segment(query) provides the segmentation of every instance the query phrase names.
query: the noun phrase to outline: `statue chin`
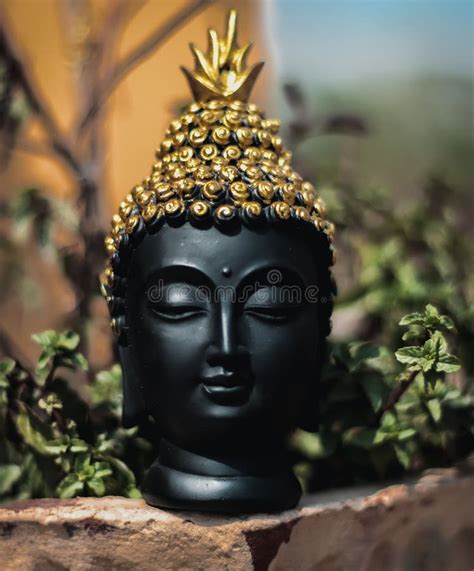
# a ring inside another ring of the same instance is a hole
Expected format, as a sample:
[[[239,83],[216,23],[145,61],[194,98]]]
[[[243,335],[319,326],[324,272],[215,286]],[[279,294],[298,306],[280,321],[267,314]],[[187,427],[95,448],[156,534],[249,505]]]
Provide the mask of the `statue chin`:
[[[135,250],[131,259],[125,304],[126,340],[120,350],[125,386],[125,410],[129,425],[149,413],[155,419],[161,437],[158,457],[147,473],[143,485],[144,498],[152,505],[168,508],[238,513],[287,509],[295,506],[302,492],[286,453],[286,441],[292,429],[301,424],[304,416],[316,417],[316,392],[322,355],[320,327],[320,307],[306,296],[308,288],[317,287],[320,272],[314,245],[300,229],[291,225],[261,229],[257,232],[247,228],[228,235],[213,227],[204,230],[184,223],[181,227],[163,226],[156,235],[147,234]]]

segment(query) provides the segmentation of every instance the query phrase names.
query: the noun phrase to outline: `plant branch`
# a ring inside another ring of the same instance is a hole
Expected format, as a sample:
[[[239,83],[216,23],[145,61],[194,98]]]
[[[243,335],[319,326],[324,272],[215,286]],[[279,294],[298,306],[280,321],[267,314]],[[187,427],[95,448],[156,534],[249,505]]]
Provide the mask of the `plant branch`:
[[[38,116],[50,140],[53,149],[68,165],[77,175],[81,176],[81,168],[66,138],[61,132],[55,121],[51,112],[46,103],[40,95],[40,90],[31,77],[27,75],[24,62],[23,62],[15,43],[10,34],[7,33],[7,26],[4,12],[0,12],[0,52],[6,63],[16,83],[22,90],[32,111]]]
[[[385,405],[383,407],[378,413],[376,419],[378,424],[385,413],[393,409],[400,400],[404,394],[412,384],[416,377],[419,372],[419,369],[412,370],[407,378],[402,380],[394,389],[390,394]]]
[[[139,64],[150,56],[155,50],[184,24],[215,0],[192,0],[188,5],[160,26],[139,45],[123,58],[110,72],[100,86],[98,97],[91,104],[79,121],[77,130],[80,134],[94,118],[105,101],[124,78]]]
[[[121,34],[126,23],[125,19],[128,6],[126,0],[111,0],[109,10],[104,19],[101,32],[100,38],[96,38],[96,43],[99,48],[98,61],[96,68],[96,73],[94,86],[94,90],[91,96],[97,98],[99,94],[101,81],[107,77],[113,68],[115,49],[119,41]],[[88,103],[89,108],[95,102],[91,99]]]

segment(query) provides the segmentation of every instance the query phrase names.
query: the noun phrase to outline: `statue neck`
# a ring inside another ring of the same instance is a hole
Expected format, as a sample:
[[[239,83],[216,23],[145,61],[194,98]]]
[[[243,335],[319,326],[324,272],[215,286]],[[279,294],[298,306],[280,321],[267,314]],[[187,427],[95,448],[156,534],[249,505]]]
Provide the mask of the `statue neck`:
[[[245,451],[240,455],[232,454],[231,460],[224,455],[214,457],[204,456],[183,449],[163,439],[160,442],[159,455],[146,474],[142,486],[143,495],[148,504],[162,508],[238,514],[281,511],[295,506],[301,496],[301,489],[281,445],[278,451],[256,447]]]
[[[288,458],[283,444],[277,448],[261,445],[243,448],[238,454],[232,446],[232,454],[228,455],[220,451],[212,455],[207,452],[205,456],[182,448],[162,438],[160,443],[157,461],[162,465],[182,472],[213,477],[234,477],[254,475],[259,476],[271,475],[279,472],[288,470]]]

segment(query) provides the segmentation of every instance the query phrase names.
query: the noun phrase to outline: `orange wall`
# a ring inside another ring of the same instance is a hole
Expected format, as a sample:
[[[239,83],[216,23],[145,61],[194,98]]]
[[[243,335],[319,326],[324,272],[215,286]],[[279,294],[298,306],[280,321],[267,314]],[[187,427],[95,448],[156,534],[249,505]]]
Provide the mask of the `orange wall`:
[[[233,6],[239,10],[239,37],[241,42],[252,40],[255,46],[250,55],[250,61],[261,61],[264,48],[259,26],[259,2],[252,0],[220,0],[198,14],[165,43],[150,57],[133,70],[118,87],[108,101],[106,108],[106,125],[107,141],[104,197],[109,211],[116,206],[124,195],[147,174],[153,161],[153,151],[158,145],[171,118],[171,110],[176,102],[192,98],[179,65],[194,66],[188,44],[192,41],[202,48],[207,47],[207,29],[211,26],[223,32],[226,12]],[[8,0],[5,5],[10,25],[29,63],[36,80],[59,123],[65,129],[71,128],[77,111],[78,99],[72,74],[72,53],[67,41],[66,22],[58,0]],[[63,196],[73,192],[74,185],[59,162],[23,153],[16,153],[7,170],[2,175],[2,187],[11,190],[27,185],[34,184]],[[170,16],[189,2],[182,0],[150,0],[146,1],[128,0],[131,6],[143,5],[127,26],[118,50],[120,56],[124,55]],[[108,2],[104,0],[93,0],[94,23],[99,31]],[[265,77],[269,70],[268,65],[256,87],[254,100],[263,104]],[[39,130],[32,120],[25,134],[38,134]]]
[[[172,117],[171,111],[174,105],[192,97],[179,65],[194,66],[188,45],[191,40],[202,48],[207,48],[207,30],[211,25],[223,33],[227,11],[234,6],[239,12],[239,42],[254,41],[254,47],[249,57],[250,63],[264,59],[264,44],[259,24],[261,3],[254,0],[219,0],[202,11],[127,76],[106,103],[106,135],[105,168],[103,199],[108,219],[126,193],[149,173],[154,153]],[[70,131],[77,113],[79,100],[73,74],[73,60],[75,53],[68,42],[67,22],[61,7],[67,0],[7,0],[4,4],[9,26],[44,97],[61,127]],[[27,354],[34,355],[37,347],[29,341],[32,332],[63,325],[65,315],[73,310],[74,298],[53,263],[43,260],[25,249],[23,255],[31,280],[42,285],[35,305],[33,297],[21,292],[2,301],[2,327]],[[29,186],[35,186],[61,197],[75,197],[76,188],[75,181],[56,157],[50,158],[15,151],[7,168],[1,174],[0,193],[11,195],[17,190]],[[190,0],[127,0],[135,14],[126,28],[118,48],[119,55],[123,56],[171,15],[181,9]],[[97,300],[97,311],[100,317],[93,336],[99,340],[95,345],[99,364],[109,358],[107,339],[110,335],[104,302]],[[110,0],[91,0],[93,29],[101,30],[102,21]],[[267,66],[258,82],[253,100],[265,106],[264,96],[269,70]],[[21,138],[42,138],[38,123],[34,119],[27,122]]]

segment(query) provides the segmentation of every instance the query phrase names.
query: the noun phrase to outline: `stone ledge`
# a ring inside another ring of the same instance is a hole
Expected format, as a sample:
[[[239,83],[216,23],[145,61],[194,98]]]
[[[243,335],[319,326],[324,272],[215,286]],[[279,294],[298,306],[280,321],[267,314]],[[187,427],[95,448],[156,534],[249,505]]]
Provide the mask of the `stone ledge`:
[[[241,517],[232,517],[183,512],[167,512],[147,506],[143,501],[116,497],[63,500],[50,499],[21,501],[0,506],[0,567],[1,571],[112,570],[252,570],[297,571],[391,570],[468,571],[474,569],[474,476],[460,474],[451,470],[432,470],[416,482],[380,488],[364,488],[324,492],[306,497],[300,508],[274,515],[263,514]]]

